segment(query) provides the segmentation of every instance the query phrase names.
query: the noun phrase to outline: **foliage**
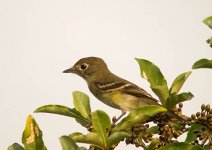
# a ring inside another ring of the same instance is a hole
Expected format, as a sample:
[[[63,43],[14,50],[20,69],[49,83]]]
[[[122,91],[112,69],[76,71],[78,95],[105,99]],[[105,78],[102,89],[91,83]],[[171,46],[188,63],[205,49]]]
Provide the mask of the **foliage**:
[[[42,132],[39,127],[34,118],[30,115],[27,118],[26,125],[22,135],[22,142],[24,146],[24,147],[20,145],[17,143],[15,143],[8,147],[8,150],[47,150],[45,145],[44,144],[42,137]]]
[[[150,86],[154,93],[158,96],[161,101],[164,106],[166,102],[166,100],[168,97],[168,89],[167,82],[160,70],[160,69],[151,62],[147,60],[143,59],[136,58],[136,60],[138,63],[140,67],[141,76],[146,79],[150,84]]]
[[[208,27],[212,29],[212,16],[211,16],[207,17],[207,18],[203,20],[203,24],[204,22]]]
[[[207,18],[203,20],[203,23],[207,25],[211,30],[212,28],[212,16],[211,16],[207,17]],[[210,46],[212,49],[212,37],[208,39],[207,42]]]
[[[199,60],[193,64],[192,69],[205,68],[212,68],[212,60],[205,59],[201,59]]]
[[[78,123],[87,129],[87,134],[77,132],[61,136],[59,139],[63,150],[86,150],[87,148],[78,146],[78,143],[85,143],[90,145],[89,150],[112,150],[116,148],[120,142],[124,141],[128,144],[133,144],[137,147],[141,147],[145,150],[153,150],[157,149],[162,150],[173,150],[171,149],[179,150],[183,149],[194,150],[200,150],[204,149],[208,150],[212,149],[212,110],[209,104],[207,105],[203,104],[200,111],[190,116],[186,116],[182,114],[183,102],[193,99],[193,95],[190,91],[184,92],[179,92],[192,72],[190,71],[182,73],[175,78],[170,87],[168,87],[167,81],[159,68],[153,63],[145,59],[135,58],[140,68],[141,76],[148,81],[152,90],[158,97],[162,105],[158,106],[151,105],[138,108],[132,111],[120,120],[118,122],[110,119],[107,113],[101,110],[92,111],[90,105],[90,99],[85,93],[78,91],[73,92],[73,100],[74,108],[70,108],[66,106],[58,105],[46,105],[38,108],[33,112],[38,113],[49,113],[61,115],[73,118]],[[15,143],[8,147],[8,150],[46,150],[42,137],[42,133],[38,125],[32,116],[30,114],[27,119],[26,124],[22,137],[23,146],[17,143]],[[212,60],[202,59],[192,65],[192,69],[205,68],[212,68]],[[208,17],[203,21],[212,29],[212,17]],[[184,141],[178,141],[178,137],[185,133],[188,134],[187,135]]]

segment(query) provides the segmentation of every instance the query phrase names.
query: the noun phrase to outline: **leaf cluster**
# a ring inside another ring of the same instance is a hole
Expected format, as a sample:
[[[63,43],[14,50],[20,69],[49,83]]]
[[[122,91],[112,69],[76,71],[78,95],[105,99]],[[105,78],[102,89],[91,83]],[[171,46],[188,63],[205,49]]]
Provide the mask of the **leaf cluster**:
[[[182,87],[192,72],[190,71],[185,72],[177,76],[169,88],[165,78],[160,69],[154,64],[148,60],[144,59],[136,58],[140,68],[141,77],[142,77],[148,81],[152,90],[161,102],[161,106],[157,106],[151,105],[138,108],[134,110],[117,122],[110,118],[107,113],[101,110],[92,111],[90,105],[90,99],[85,93],[78,91],[73,92],[73,102],[74,108],[61,105],[46,105],[38,108],[33,112],[38,113],[48,113],[66,116],[72,118],[89,132],[85,134],[77,132],[61,136],[59,139],[63,150],[86,150],[87,148],[79,146],[79,143],[85,143],[90,145],[89,150],[112,150],[116,148],[120,142],[125,140],[126,144],[133,144],[137,147],[141,147],[146,150],[153,150],[157,149],[162,150],[179,150],[183,149],[196,150],[200,150],[204,149],[208,150],[212,149],[212,110],[209,105],[202,105],[200,111],[188,117],[182,114],[183,102],[193,99],[193,95],[190,91],[184,92],[180,92]],[[23,132],[22,139],[23,146],[17,143],[15,143],[8,147],[8,150],[47,150],[42,138],[42,132],[35,120],[30,114],[27,119],[25,128]],[[192,69],[205,68],[212,68],[212,60],[202,59],[192,65]],[[211,28],[212,28],[212,17],[208,17],[203,22]],[[178,139],[183,134],[187,134],[185,140],[180,142]]]

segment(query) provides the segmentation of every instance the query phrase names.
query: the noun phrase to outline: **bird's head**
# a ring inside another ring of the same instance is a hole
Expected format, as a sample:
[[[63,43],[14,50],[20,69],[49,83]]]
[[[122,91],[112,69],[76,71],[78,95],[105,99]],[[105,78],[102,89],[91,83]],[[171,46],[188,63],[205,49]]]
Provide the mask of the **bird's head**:
[[[102,75],[100,74],[105,72],[103,71],[108,71],[107,65],[105,63],[101,58],[95,57],[86,57],[84,58],[83,58],[79,60],[75,63],[73,67],[63,71],[63,73],[72,73],[76,74],[80,76],[86,80],[93,77],[101,75],[100,76]]]

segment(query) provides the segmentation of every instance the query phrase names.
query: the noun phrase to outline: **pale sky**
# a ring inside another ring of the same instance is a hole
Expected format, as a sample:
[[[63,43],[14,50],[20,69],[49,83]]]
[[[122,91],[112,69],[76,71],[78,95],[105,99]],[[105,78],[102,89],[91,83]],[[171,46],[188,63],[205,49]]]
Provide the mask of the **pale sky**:
[[[5,149],[11,144],[15,142],[21,143],[21,138],[27,116],[31,113],[35,118],[43,132],[44,142],[49,150],[59,150],[61,147],[58,138],[63,135],[67,135],[74,132],[81,132],[86,133],[86,130],[78,124],[71,118],[50,114],[34,114],[33,111],[40,106],[48,104],[58,104],[73,107],[71,92],[77,90],[87,93],[91,99],[91,107],[93,111],[100,109],[106,111],[111,117],[115,115],[120,115],[120,111],[109,107],[97,100],[89,91],[85,81],[76,75],[67,74],[63,74],[62,71],[70,67],[80,58],[90,56],[95,56],[103,58],[112,72],[140,86],[150,93],[155,97],[148,84],[145,80],[141,78],[138,65],[134,59],[135,57],[147,59],[153,62],[160,68],[170,85],[176,76],[191,69],[192,64],[197,60],[201,58],[212,58],[212,50],[206,43],[206,39],[210,37],[212,32],[209,28],[202,23],[203,19],[212,15],[212,0],[206,0],[202,1],[196,0],[159,0],[155,1],[151,0],[82,0],[35,0],[8,0],[6,1],[0,0],[0,65],[1,69],[0,82],[0,95],[1,103],[0,110],[1,126],[0,130],[1,136],[0,145],[0,149]],[[212,74],[212,70],[202,69],[200,70],[194,70],[182,90],[184,92],[191,91],[195,96],[193,101],[185,103],[184,112],[188,115],[199,110],[202,103],[211,103],[212,97],[211,86]],[[124,143],[119,145],[117,150],[128,149],[137,149],[133,146],[126,147]]]

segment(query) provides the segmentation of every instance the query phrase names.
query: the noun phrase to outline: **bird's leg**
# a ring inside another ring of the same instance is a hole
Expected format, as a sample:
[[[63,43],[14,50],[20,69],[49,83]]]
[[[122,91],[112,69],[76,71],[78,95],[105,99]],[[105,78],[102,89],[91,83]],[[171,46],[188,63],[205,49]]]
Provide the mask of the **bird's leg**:
[[[117,118],[114,116],[112,119],[112,121],[114,124],[120,120],[126,113],[126,111],[122,111],[121,115]]]

